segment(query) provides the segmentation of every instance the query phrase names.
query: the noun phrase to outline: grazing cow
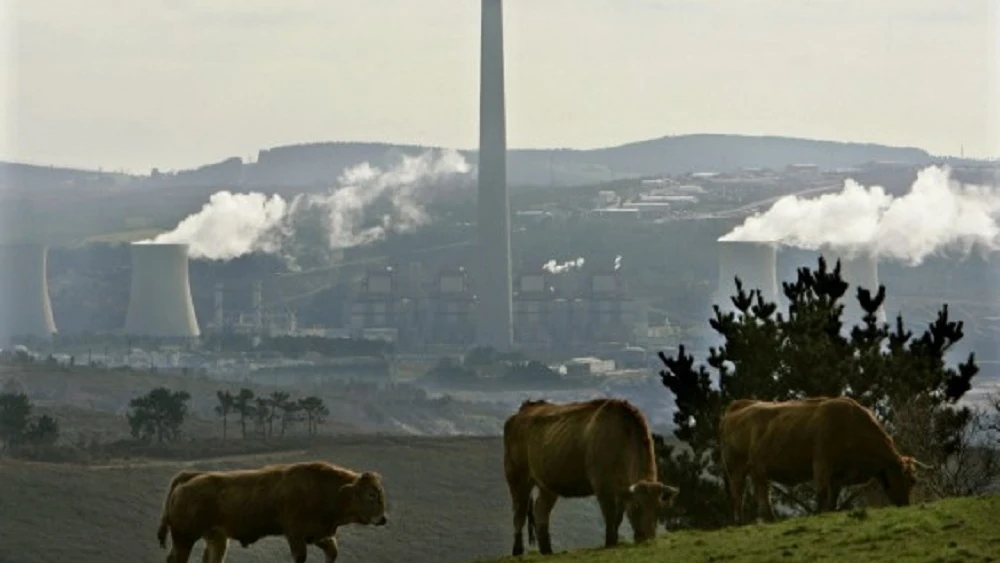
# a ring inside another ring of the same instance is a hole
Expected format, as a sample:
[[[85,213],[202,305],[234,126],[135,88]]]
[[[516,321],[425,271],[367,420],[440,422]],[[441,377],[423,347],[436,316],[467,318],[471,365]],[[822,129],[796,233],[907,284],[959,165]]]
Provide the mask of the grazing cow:
[[[172,548],[167,558],[167,563],[187,563],[194,543],[203,538],[206,543],[204,562],[221,563],[225,560],[229,539],[236,539],[244,548],[267,536],[285,536],[295,563],[306,562],[308,545],[316,545],[326,554],[326,563],[334,563],[338,552],[335,534],[338,527],[353,524],[382,526],[386,524],[384,492],[379,474],[372,472],[359,473],[324,462],[317,461],[269,466],[256,469],[214,472],[182,471],[173,478],[165,501],[158,534],[161,547],[166,547],[166,535],[169,530],[172,540]]]
[[[841,488],[878,479],[893,504],[900,506],[909,504],[911,491],[916,482],[917,467],[928,467],[911,457],[900,455],[892,439],[870,411],[849,397],[816,397],[799,400],[776,402],[741,399],[732,401],[720,419],[719,436],[724,477],[731,496],[734,520],[738,525],[743,519],[743,497],[747,475],[752,479],[759,515],[773,521],[774,515],[770,499],[770,482],[791,486],[811,481],[816,489],[818,506],[821,511],[834,510]]]
[[[545,401],[525,401],[517,412],[506,420],[503,433],[505,475],[513,506],[514,542],[512,552],[515,556],[523,554],[522,528],[528,519],[529,544],[533,545],[536,531],[541,554],[552,554],[549,526],[549,517],[558,497],[575,498],[596,496],[605,521],[605,547],[617,545],[619,527],[626,513],[633,529],[636,544],[654,538],[658,518],[663,508],[673,503],[679,489],[659,483],[652,439],[646,419],[639,410],[626,401],[617,399],[597,399],[592,401],[555,404]],[[536,486],[539,492],[532,508],[532,491]]]

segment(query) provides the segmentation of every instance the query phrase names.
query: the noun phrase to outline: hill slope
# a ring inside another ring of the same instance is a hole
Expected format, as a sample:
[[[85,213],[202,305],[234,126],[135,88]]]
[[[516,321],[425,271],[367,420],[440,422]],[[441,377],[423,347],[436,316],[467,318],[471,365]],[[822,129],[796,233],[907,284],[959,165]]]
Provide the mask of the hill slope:
[[[338,532],[341,555],[337,562],[408,563],[454,563],[507,554],[512,535],[510,506],[502,468],[502,445],[499,437],[471,438],[422,438],[363,436],[341,436],[305,451],[182,462],[157,461],[95,466],[31,463],[0,459],[0,562],[37,563],[53,562],[112,563],[163,561],[167,553],[159,548],[155,535],[165,490],[171,476],[181,468],[222,468],[255,467],[269,463],[322,459],[357,469],[374,469],[384,475],[388,499],[389,525],[383,528],[346,527]],[[555,539],[562,548],[598,546],[603,535],[599,509],[592,499],[565,501],[556,506],[553,524]],[[287,545],[282,538],[268,538],[246,549],[232,544],[227,563],[291,561]],[[322,561],[322,553],[311,547],[308,561]],[[200,561],[202,546],[199,542],[190,561]]]
[[[505,558],[495,561],[543,561],[554,563],[569,561],[585,563],[650,563],[664,561],[725,561],[729,563],[762,563],[776,561],[862,561],[866,563],[916,561],[1000,561],[1000,528],[995,523],[1000,511],[1000,493],[988,496],[954,499],[905,508],[888,508],[792,519],[771,525],[753,525],[710,532],[679,532],[661,536],[656,543],[637,547],[629,543],[613,550],[591,549],[564,553],[544,558],[535,553],[526,558]],[[558,536],[553,533],[553,543],[558,543]]]

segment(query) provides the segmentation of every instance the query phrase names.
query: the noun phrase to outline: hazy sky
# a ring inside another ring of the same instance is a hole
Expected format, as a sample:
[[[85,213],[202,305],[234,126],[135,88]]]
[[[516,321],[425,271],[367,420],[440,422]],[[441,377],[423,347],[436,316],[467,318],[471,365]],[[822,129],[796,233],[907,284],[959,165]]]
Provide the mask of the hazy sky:
[[[0,139],[0,159],[138,171],[187,167],[234,156],[253,157],[260,148],[298,142],[341,140],[406,142],[473,148],[477,142],[479,1],[471,0],[1,0],[6,67],[0,77],[0,103],[6,110],[6,139]],[[701,132],[772,134],[919,146],[938,154],[958,154],[963,144],[966,156],[1000,156],[1000,116],[998,0],[507,0],[505,4],[508,137],[511,147],[596,147],[667,135]]]

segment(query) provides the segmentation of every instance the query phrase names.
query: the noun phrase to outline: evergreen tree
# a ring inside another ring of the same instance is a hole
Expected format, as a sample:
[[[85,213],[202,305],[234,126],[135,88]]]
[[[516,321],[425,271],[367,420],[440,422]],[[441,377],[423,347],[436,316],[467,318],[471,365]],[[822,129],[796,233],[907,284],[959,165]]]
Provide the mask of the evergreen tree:
[[[739,398],[778,400],[820,396],[850,396],[875,412],[903,450],[933,464],[944,464],[968,424],[969,410],[953,407],[969,388],[978,370],[972,355],[955,369],[946,366],[944,356],[963,335],[963,323],[949,320],[947,304],[942,307],[936,319],[917,340],[906,328],[900,315],[893,330],[875,317],[886,297],[883,285],[873,294],[868,288],[857,288],[855,296],[865,313],[863,324],[852,328],[849,338],[844,336],[841,318],[848,285],[841,277],[839,261],[831,271],[821,256],[816,269],[799,268],[795,281],[782,283],[789,305],[787,314],[778,313],[776,304],[766,302],[757,288],[747,292],[738,278],[736,295],[731,298],[736,311],[724,312],[716,305],[709,325],[726,340],[722,346],[709,348],[708,367],[696,363],[681,345],[675,358],[659,353],[665,368],[661,373],[662,382],[675,397],[674,434],[684,447],[671,447],[659,436],[655,437],[662,480],[680,488],[675,515],[679,525],[709,528],[728,524],[732,508],[721,483],[717,446],[719,417],[728,403]],[[790,504],[808,510],[812,509],[799,493],[774,488]],[[710,368],[716,373],[718,384],[713,384]]]

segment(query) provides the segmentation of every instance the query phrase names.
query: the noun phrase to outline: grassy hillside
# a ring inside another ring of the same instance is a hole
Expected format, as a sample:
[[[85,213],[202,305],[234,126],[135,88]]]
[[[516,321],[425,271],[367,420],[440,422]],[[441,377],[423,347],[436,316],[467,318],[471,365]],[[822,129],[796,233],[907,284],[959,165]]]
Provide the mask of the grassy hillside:
[[[753,525],[712,532],[681,532],[663,535],[656,543],[637,547],[630,544],[611,550],[597,549],[578,550],[544,558],[535,553],[525,558],[506,557],[496,561],[529,561],[597,563],[651,563],[663,561],[724,561],[730,563],[763,563],[777,561],[862,561],[866,563],[916,561],[925,562],[1000,561],[1000,528],[995,524],[1000,511],[1000,495],[994,495],[948,500],[905,508],[888,508],[793,519],[771,525]]]
[[[157,461],[92,466],[32,463],[0,459],[0,560],[23,563],[76,561],[109,563],[165,560],[166,552],[159,548],[155,536],[164,490],[172,474],[183,467],[210,468],[252,467],[287,460],[324,459],[358,469],[374,469],[384,474],[391,523],[385,528],[346,527],[339,534],[342,562],[368,562],[457,563],[501,556],[510,550],[511,528],[510,507],[502,470],[502,450],[499,438],[405,438],[370,436],[343,436],[330,439],[327,445],[306,451],[216,459],[190,463]],[[564,502],[556,506],[553,523],[554,540],[561,549],[598,546],[604,535],[597,505],[590,499]],[[290,560],[286,544],[280,539],[267,539],[248,549],[232,546],[227,563],[241,563]],[[320,551],[310,550],[310,561],[322,561]],[[198,546],[191,561],[200,561],[202,548]]]

